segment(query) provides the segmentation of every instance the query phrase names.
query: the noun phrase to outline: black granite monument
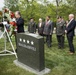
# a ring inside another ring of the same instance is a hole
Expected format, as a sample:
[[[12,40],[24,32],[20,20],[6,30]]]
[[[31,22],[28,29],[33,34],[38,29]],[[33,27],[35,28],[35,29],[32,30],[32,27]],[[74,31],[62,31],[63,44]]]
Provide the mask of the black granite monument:
[[[43,37],[40,36],[36,34],[28,33],[18,33],[17,36],[17,49],[18,61],[36,70],[37,71],[41,71],[45,69],[44,55],[44,41]]]

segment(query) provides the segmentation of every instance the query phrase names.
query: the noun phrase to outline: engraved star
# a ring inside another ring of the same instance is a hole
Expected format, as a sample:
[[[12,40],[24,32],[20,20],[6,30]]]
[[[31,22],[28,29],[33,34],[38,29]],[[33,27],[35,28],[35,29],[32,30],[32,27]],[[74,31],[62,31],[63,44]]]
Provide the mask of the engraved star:
[[[21,37],[20,39],[19,39],[21,43],[22,41]]]
[[[29,44],[29,40],[27,40],[27,44]]]
[[[34,45],[34,43],[35,42],[31,41],[31,45]]]
[[[25,39],[23,39],[24,44],[25,43]]]

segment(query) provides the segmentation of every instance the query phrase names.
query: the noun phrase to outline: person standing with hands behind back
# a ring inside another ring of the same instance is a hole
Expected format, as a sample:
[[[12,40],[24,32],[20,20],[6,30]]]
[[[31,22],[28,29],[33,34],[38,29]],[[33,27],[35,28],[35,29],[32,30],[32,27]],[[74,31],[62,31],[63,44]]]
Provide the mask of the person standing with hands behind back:
[[[70,54],[74,54],[75,52],[73,42],[73,38],[75,34],[74,35],[74,30],[76,25],[76,21],[74,20],[74,16],[75,15],[71,14],[69,16],[69,21],[66,27],[65,33],[67,34],[68,43],[69,43]]]
[[[36,33],[36,23],[35,23],[33,18],[31,18],[29,23],[28,26],[28,32],[31,33]]]

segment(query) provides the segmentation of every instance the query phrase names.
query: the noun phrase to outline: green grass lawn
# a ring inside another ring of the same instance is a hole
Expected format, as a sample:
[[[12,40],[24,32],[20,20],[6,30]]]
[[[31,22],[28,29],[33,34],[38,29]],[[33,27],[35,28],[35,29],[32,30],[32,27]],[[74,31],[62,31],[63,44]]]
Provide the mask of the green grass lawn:
[[[65,39],[65,48],[63,50],[59,49],[58,50],[56,37],[57,36],[53,35],[52,47],[50,48],[47,47],[45,43],[45,64],[47,68],[51,69],[51,72],[48,74],[45,75],[76,75],[76,53],[73,55],[69,55],[68,51],[69,53],[69,51],[67,39]],[[5,57],[0,57],[0,75],[36,75],[23,69],[19,67],[15,66],[16,65],[12,62],[16,59],[15,56],[3,56]],[[0,39],[0,51],[4,49],[4,40],[2,39]],[[75,35],[74,41],[75,51],[76,49],[76,37]],[[11,47],[9,43],[7,43],[7,49],[11,50]],[[15,45],[15,41],[13,38],[12,42],[13,40],[14,47]]]

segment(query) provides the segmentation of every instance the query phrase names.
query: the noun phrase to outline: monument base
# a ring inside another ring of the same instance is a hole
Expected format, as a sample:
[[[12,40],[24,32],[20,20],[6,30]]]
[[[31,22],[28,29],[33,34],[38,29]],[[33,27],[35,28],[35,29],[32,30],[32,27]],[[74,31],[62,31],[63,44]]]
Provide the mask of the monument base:
[[[22,63],[17,60],[14,61],[14,62],[16,66],[18,66],[28,71],[36,74],[37,75],[43,75],[49,73],[51,70],[47,68],[46,68],[43,70],[39,72],[40,71],[37,71],[34,69]]]

